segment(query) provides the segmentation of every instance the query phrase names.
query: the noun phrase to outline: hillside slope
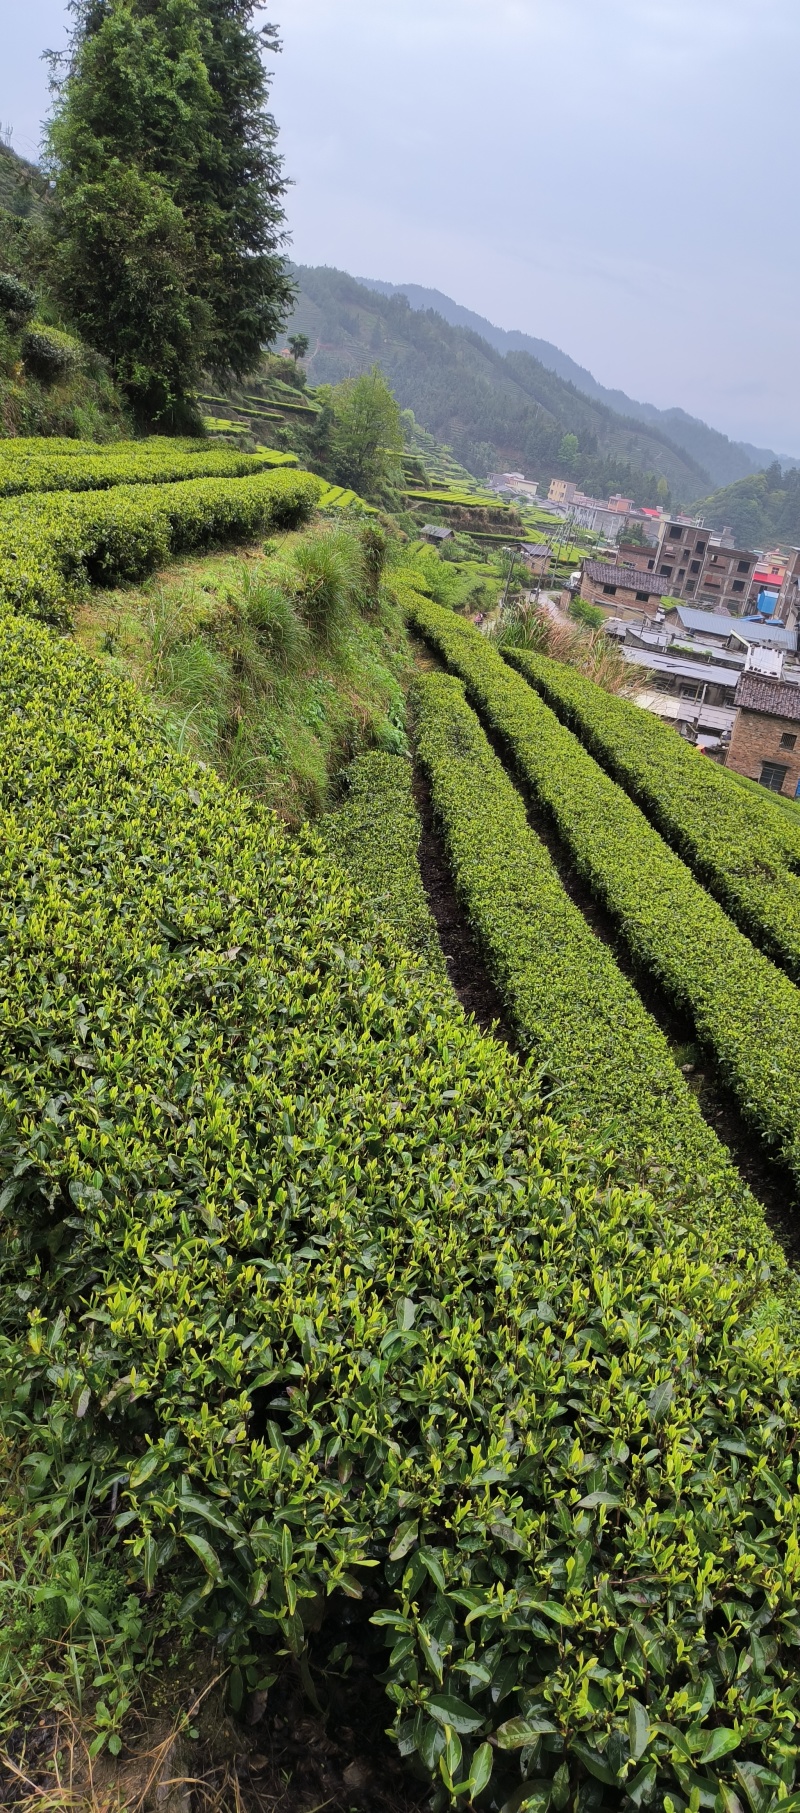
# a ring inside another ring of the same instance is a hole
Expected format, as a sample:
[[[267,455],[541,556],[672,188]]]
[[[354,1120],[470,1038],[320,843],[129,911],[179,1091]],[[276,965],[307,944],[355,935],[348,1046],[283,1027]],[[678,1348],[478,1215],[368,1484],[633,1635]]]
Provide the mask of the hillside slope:
[[[590,399],[523,350],[502,354],[470,329],[451,326],[437,313],[414,311],[403,296],[382,297],[342,272],[326,268],[294,267],[300,293],[290,330],[307,333],[312,344],[307,367],[313,383],[337,382],[379,361],[403,407],[410,407],[423,425],[454,449],[459,459],[480,478],[495,465],[520,465],[531,475],[544,477],[561,470],[596,490],[627,490],[642,503],[657,502],[659,478],[665,481],[674,499],[687,501],[710,487],[708,472],[656,427],[646,427]],[[578,457],[566,465],[559,459],[564,435],[575,434],[579,444]]]
[[[528,353],[583,394],[621,414],[662,429],[676,445],[706,468],[716,486],[725,486],[779,460],[784,466],[798,464],[792,457],[731,439],[681,408],[660,409],[654,405],[631,398],[622,390],[601,385],[592,373],[552,343],[518,330],[504,330],[437,290],[414,284],[397,285],[363,277],[358,279],[366,288],[385,296],[404,295],[415,310],[433,309],[449,323],[478,333],[503,355],[516,350]]]

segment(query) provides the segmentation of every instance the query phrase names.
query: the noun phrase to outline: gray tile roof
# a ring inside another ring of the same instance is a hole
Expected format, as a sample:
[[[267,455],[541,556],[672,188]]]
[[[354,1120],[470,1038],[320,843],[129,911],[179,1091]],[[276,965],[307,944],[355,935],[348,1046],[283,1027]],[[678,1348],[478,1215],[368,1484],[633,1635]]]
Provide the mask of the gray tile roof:
[[[661,597],[669,595],[670,589],[668,581],[632,567],[621,567],[609,565],[602,562],[586,561],[583,566],[587,576],[595,583],[613,585],[619,588]]]
[[[740,678],[734,701],[738,708],[800,722],[800,684],[774,680],[751,674],[746,674]]]

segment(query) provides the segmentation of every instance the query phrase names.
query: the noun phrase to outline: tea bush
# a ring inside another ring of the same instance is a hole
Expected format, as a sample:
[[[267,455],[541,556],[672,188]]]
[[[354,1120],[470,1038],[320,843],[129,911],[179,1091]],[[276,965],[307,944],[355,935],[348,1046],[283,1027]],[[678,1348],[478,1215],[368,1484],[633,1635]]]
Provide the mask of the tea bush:
[[[281,470],[241,479],[188,479],[180,483],[121,485],[101,494],[40,495],[12,499],[0,506],[0,605],[59,624],[68,621],[71,600],[85,579],[108,586],[141,577],[173,554],[233,539],[252,540],[271,527],[295,527],[312,516],[321,482],[309,474]]]
[[[518,771],[551,816],[578,869],[613,916],[634,958],[655,976],[676,1003],[691,1013],[700,1038],[711,1048],[745,1118],[800,1179],[800,1083],[796,1055],[800,1047],[800,993],[750,942],[706,893],[626,794],[610,779],[530,687],[471,625],[420,596],[409,595],[412,620],[466,683],[468,694],[510,749]]]
[[[522,799],[491,749],[458,679],[433,673],[418,681],[415,694],[419,757],[429,777],[435,812],[442,826],[455,883],[517,1030],[555,1087],[554,1112],[588,1129],[662,1201],[674,1204],[679,1215],[719,1220],[735,1253],[744,1239],[782,1270],[784,1257],[766,1228],[763,1212],[739,1177],[724,1147],[706,1124],[665,1039],[607,948],[587,925],[581,911],[568,898],[546,848],[529,827]]]
[[[614,699],[569,668],[536,654],[509,652],[507,657],[638,804],[745,932],[800,981],[800,821],[795,828],[765,795],[763,802],[747,793],[725,770],[701,758],[673,730],[633,704]]]
[[[182,447],[160,437],[143,442],[116,443],[110,448],[94,448],[82,453],[80,443],[72,443],[75,450],[50,452],[45,442],[35,442],[35,451],[21,455],[13,441],[0,442],[0,496],[7,497],[28,493],[103,490],[119,485],[166,483],[202,477],[230,478],[257,475],[266,468],[296,465],[296,456],[267,451],[251,454],[190,443]]]
[[[343,804],[322,819],[319,828],[325,844],[369,898],[372,908],[393,925],[409,948],[418,954],[443,980],[447,975],[446,965],[421,878],[418,857],[421,827],[413,795],[411,763],[405,758],[376,751],[359,756],[342,776],[347,793]]]
[[[798,1598],[798,1355],[762,1306],[762,1261],[722,1264],[715,1225],[684,1230],[643,1191],[598,1187],[597,1152],[542,1116],[531,1079],[499,1044],[484,1039],[387,929],[365,924],[363,902],[309,834],[295,841],[272,819],[163,745],[135,694],[38,625],[6,615],[0,624],[0,1390],[37,1524],[58,1548],[76,1522],[121,1554],[139,1594],[183,1593],[176,1621],[213,1635],[224,1662],[259,1642],[300,1657],[332,1594],[360,1595],[390,1644],[385,1679],[401,1752],[420,1758],[447,1799],[504,1807],[607,1809],[653,1804],[796,1813]]]
[[[25,328],[22,338],[21,349],[26,368],[45,385],[52,384],[81,368],[86,353],[81,341],[68,333],[37,320],[30,320]]]

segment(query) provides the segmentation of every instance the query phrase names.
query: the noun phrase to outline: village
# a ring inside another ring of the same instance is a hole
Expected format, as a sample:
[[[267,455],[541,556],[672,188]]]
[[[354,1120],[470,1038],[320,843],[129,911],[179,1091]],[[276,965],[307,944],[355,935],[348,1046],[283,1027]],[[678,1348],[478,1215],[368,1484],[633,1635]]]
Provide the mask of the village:
[[[628,663],[641,669],[641,685],[635,701],[668,723],[702,753],[778,794],[800,799],[800,548],[758,551],[736,547],[731,530],[710,531],[700,518],[637,507],[631,499],[616,495],[604,501],[586,496],[567,480],[554,479],[542,504],[559,528],[550,539],[523,543],[519,555],[537,584],[535,596],[560,612],[588,606]],[[568,539],[579,529],[599,538],[562,588],[547,586],[559,538]],[[518,473],[490,474],[489,487],[509,501],[532,503],[538,487]]]

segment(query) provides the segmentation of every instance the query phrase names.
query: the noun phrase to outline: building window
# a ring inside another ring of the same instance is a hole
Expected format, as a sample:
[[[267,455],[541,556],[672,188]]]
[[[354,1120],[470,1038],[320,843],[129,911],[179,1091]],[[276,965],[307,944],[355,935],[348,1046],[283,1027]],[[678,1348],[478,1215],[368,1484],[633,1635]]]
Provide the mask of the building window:
[[[771,762],[763,762],[760,777],[760,783],[766,788],[777,793],[782,792],[784,781],[788,771],[787,767]]]
[[[698,684],[694,685],[690,684],[681,684],[679,691],[680,697],[689,700],[697,700],[701,695],[702,687]]]
[[[734,580],[732,583],[732,592],[741,594],[745,591],[744,582],[740,580]]]
[[[673,540],[681,540],[683,532],[680,527],[672,526],[669,531],[669,538]]]
[[[649,559],[647,564],[648,568],[648,571],[653,571],[655,566],[655,559]]]
[[[672,578],[673,569],[672,567],[664,564],[663,563],[659,569],[659,574],[664,577],[668,578]]]
[[[698,556],[702,556],[704,554],[706,547],[705,543],[698,542],[695,547],[695,551]]]
[[[690,563],[690,572],[693,574],[697,574],[700,572],[701,564],[700,560],[696,559]]]
[[[603,591],[605,595],[612,596],[616,596],[616,586],[607,584],[603,585]]]
[[[737,572],[746,574],[749,573],[750,567],[750,562],[746,560],[740,560],[738,564]]]
[[[792,733],[783,733],[780,739],[780,748],[788,750],[792,750],[796,747],[797,741],[797,735]]]
[[[640,591],[636,593],[636,602],[645,603],[649,601],[650,594],[646,591]]]
[[[695,589],[695,585],[694,581],[687,581],[685,587],[686,596],[692,596]]]

